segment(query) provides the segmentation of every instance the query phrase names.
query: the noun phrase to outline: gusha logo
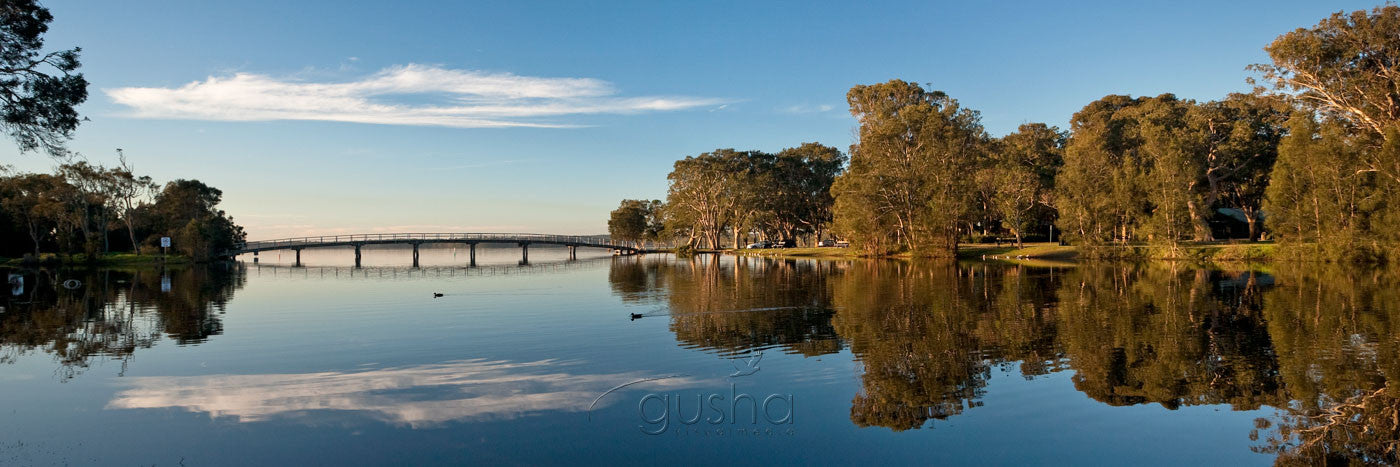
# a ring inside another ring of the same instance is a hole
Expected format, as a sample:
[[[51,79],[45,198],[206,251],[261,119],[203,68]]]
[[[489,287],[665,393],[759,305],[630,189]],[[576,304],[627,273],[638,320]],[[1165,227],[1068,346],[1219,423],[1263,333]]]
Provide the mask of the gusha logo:
[[[730,360],[736,370],[730,377],[739,377],[751,375],[759,371],[761,369],[757,366],[762,357],[762,351],[751,353],[750,358],[746,362],[746,366],[742,368],[737,364],[738,360]]]
[[[794,394],[769,394],[761,400],[750,394],[739,392],[735,379],[753,375],[759,371],[762,351],[751,352],[747,359],[732,359],[735,371],[727,376],[731,379],[728,392],[694,393],[694,405],[685,404],[690,399],[679,394],[667,394],[647,393],[640,398],[637,406],[639,418],[644,423],[637,426],[642,433],[655,436],[672,431],[679,435],[712,436],[751,436],[794,435]],[[593,407],[606,395],[626,387],[640,383],[687,376],[682,374],[640,379],[616,386],[599,395],[588,408],[590,421]],[[685,427],[673,431],[672,417]],[[747,426],[737,426],[741,419],[747,420]]]

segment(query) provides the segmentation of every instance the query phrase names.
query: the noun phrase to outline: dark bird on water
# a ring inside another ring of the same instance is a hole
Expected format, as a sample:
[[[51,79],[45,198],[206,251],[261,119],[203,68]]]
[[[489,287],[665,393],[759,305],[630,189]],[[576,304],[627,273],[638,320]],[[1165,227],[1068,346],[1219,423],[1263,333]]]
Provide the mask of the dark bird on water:
[[[641,319],[644,315],[636,313],[631,313],[630,316],[631,320],[634,320]]]
[[[433,293],[433,297],[435,298],[442,297],[445,295],[441,293]]]

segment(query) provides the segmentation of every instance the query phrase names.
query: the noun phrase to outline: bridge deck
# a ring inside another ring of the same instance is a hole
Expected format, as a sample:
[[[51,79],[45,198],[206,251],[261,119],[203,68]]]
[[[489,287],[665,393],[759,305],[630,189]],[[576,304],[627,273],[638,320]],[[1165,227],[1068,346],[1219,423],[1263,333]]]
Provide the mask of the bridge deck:
[[[364,234],[300,237],[246,242],[238,248],[228,251],[229,256],[272,250],[294,250],[323,247],[376,245],[381,244],[403,244],[416,245],[432,243],[505,243],[528,244],[553,244],[580,247],[602,248],[635,252],[637,248],[630,246],[614,244],[608,235],[577,236],[524,233],[387,233],[385,234]]]

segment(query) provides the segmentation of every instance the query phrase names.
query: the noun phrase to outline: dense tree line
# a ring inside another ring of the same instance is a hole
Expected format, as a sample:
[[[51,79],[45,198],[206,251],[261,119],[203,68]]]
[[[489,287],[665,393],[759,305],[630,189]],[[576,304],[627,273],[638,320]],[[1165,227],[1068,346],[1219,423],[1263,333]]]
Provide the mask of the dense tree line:
[[[128,251],[139,254],[159,251],[159,237],[171,237],[173,250],[197,260],[206,260],[245,240],[243,229],[226,213],[218,208],[223,192],[196,180],[175,180],[160,186],[148,176],[137,175],[124,161],[120,166],[111,168],[85,162],[63,164],[53,173],[0,173],[0,256],[32,255],[37,257],[46,252],[73,254],[81,253],[90,259],[107,252]]]
[[[1231,214],[1248,226],[1244,238],[1255,239],[1259,234],[1260,214],[1266,184],[1275,161],[1288,110],[1280,100],[1268,97],[1236,94],[1219,101],[1200,103],[1166,94],[1155,97],[1108,96],[1092,103],[1074,115],[1065,151],[1065,164],[1058,178],[1061,182],[1055,198],[1060,227],[1074,240],[1086,244],[1143,240],[1173,245],[1182,240],[1206,241],[1215,239],[1217,232],[1236,237],[1218,226]]]
[[[726,243],[742,246],[746,240],[759,239],[785,244],[795,244],[822,237],[831,222],[833,198],[830,187],[845,163],[845,157],[838,149],[815,143],[808,143],[774,153],[720,149],[677,161],[668,177],[670,185],[666,201],[624,200],[619,208],[611,213],[608,230],[614,238],[627,242],[660,241],[692,247],[721,248]]]
[[[952,254],[961,242],[1003,237],[1020,245],[1024,238],[1060,239],[1088,246],[1140,243],[1160,245],[1173,255],[1181,242],[1205,242],[1223,239],[1279,240],[1282,254],[1311,259],[1377,261],[1400,253],[1400,167],[1400,7],[1388,5],[1365,11],[1335,14],[1315,26],[1285,33],[1265,48],[1273,63],[1251,66],[1264,81],[1252,91],[1205,103],[1166,94],[1150,97],[1109,95],[1090,103],[1073,115],[1068,132],[1040,123],[1026,124],[999,139],[986,134],[978,114],[945,93],[901,80],[852,87],[846,98],[860,127],[847,164],[838,150],[812,144],[774,154],[723,149],[678,161],[671,174],[662,232],[684,245],[720,248],[727,233],[735,246],[752,237],[785,241],[835,234],[873,256],[901,252],[936,256]]]

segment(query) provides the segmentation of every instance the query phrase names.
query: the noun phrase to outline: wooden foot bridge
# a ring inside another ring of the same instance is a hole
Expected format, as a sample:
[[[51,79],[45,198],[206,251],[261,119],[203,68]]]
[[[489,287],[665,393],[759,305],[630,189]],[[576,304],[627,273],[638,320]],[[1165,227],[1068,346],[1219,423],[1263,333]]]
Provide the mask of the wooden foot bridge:
[[[484,243],[515,244],[521,248],[521,264],[528,264],[528,249],[531,244],[561,245],[568,248],[569,259],[576,259],[576,249],[580,247],[608,249],[614,254],[626,255],[644,253],[639,248],[617,244],[607,235],[579,236],[521,233],[393,233],[389,234],[363,234],[301,237],[247,242],[226,252],[225,256],[232,258],[244,254],[253,254],[255,263],[259,252],[274,250],[291,250],[296,252],[296,265],[300,266],[301,250],[309,248],[340,247],[354,246],[355,266],[359,267],[361,263],[361,248],[367,245],[411,245],[413,267],[419,267],[419,246],[426,244],[440,244],[444,243],[465,244],[470,247],[470,265],[476,266],[476,245]]]

